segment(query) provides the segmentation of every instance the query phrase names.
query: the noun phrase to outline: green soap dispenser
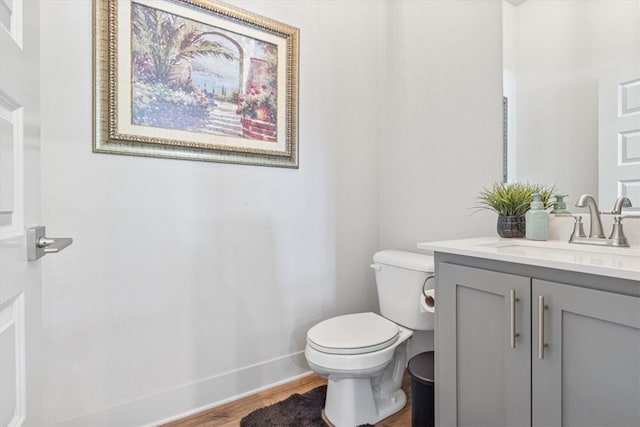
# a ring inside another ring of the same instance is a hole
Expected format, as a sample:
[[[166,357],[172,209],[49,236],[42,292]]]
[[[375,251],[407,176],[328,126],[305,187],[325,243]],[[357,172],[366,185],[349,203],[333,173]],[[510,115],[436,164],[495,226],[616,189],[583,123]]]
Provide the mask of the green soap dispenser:
[[[549,213],[554,214],[570,214],[570,213],[566,208],[566,204],[563,199],[569,195],[566,194],[559,195],[561,194],[559,194],[554,196],[556,200],[555,199],[553,210]]]
[[[525,213],[525,235],[527,239],[532,240],[544,241],[548,239],[549,219],[549,213],[544,210],[544,204],[541,200],[541,195],[536,192],[533,196],[533,201],[530,206],[532,207]]]

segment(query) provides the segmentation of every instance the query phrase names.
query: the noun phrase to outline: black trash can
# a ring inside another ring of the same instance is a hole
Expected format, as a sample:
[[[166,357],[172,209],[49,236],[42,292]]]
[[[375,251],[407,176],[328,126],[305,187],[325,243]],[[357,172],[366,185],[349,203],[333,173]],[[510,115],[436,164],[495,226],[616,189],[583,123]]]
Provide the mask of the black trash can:
[[[434,351],[420,353],[411,358],[408,363],[408,370],[411,380],[411,409],[412,427],[435,427],[435,422],[434,417],[435,413],[434,408]]]

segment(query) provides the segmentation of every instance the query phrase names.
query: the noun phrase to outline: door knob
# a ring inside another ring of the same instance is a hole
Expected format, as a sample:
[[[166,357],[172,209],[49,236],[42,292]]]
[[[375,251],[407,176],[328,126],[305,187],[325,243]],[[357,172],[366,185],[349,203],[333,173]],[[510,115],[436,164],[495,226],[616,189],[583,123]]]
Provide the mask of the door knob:
[[[43,226],[38,226],[27,229],[27,261],[35,261],[49,253],[57,253],[73,243],[73,238],[46,237],[46,228]]]

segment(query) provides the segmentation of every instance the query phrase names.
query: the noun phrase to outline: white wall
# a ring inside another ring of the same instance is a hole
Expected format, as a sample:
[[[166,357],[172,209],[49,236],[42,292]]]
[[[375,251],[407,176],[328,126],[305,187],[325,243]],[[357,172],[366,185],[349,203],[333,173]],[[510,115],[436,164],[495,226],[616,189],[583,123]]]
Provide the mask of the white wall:
[[[517,27],[518,142],[517,175],[518,180],[556,184],[560,190],[569,193],[572,205],[582,193],[598,194],[598,75],[612,66],[640,57],[640,42],[638,28],[640,17],[640,2],[623,0],[555,1],[530,0],[516,7]]]
[[[518,116],[517,87],[517,57],[518,53],[517,38],[517,7],[506,0],[502,0],[502,35],[503,69],[503,95],[508,99],[507,116],[507,182],[512,182],[517,181],[518,172],[517,169],[517,120]]]
[[[296,170],[109,155],[92,153],[91,96],[91,1],[42,2],[42,146],[44,222],[50,235],[72,235],[75,243],[60,256],[44,261],[45,417],[51,423],[99,411],[64,423],[79,425],[140,425],[307,372],[303,354],[305,331],[317,321],[339,313],[378,309],[373,276],[368,266],[378,246],[377,130],[379,73],[376,69],[379,7],[361,2],[237,2],[240,6],[301,28],[300,89],[300,169]]]
[[[387,83],[386,124],[381,142],[380,189],[381,246],[415,251],[416,242],[495,234],[496,215],[488,212],[473,213],[477,194],[484,187],[501,180],[502,130],[501,16],[500,2],[490,1],[389,1],[389,10],[386,73]]]
[[[415,250],[416,242],[493,233],[496,218],[489,214],[469,215],[479,188],[500,179],[501,109],[500,2],[254,1],[233,1],[240,6],[301,28],[300,111],[300,169],[294,170],[97,154],[91,153],[91,3],[70,1],[42,2],[42,155],[45,222],[51,235],[72,235],[75,244],[55,258],[43,260],[45,394],[45,416],[48,422],[69,425],[138,425],[166,418],[298,375],[307,370],[302,353],[306,329],[319,320],[340,313],[377,309],[373,276],[368,267],[372,253],[383,246]]]

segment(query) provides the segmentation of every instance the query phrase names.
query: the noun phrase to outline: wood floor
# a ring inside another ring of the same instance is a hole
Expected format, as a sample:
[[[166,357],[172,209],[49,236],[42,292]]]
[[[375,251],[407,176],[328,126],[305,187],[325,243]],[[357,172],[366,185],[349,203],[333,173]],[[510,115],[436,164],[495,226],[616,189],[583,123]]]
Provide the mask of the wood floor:
[[[196,426],[205,427],[238,427],[241,419],[253,411],[262,407],[270,405],[285,399],[294,393],[304,393],[318,386],[326,384],[326,379],[314,374],[295,381],[281,385],[235,401],[190,416],[164,425],[161,427],[192,427]],[[399,412],[387,418],[376,424],[377,427],[406,427],[411,426],[410,399],[411,401],[409,376],[405,374],[403,389],[407,395],[408,404]]]

